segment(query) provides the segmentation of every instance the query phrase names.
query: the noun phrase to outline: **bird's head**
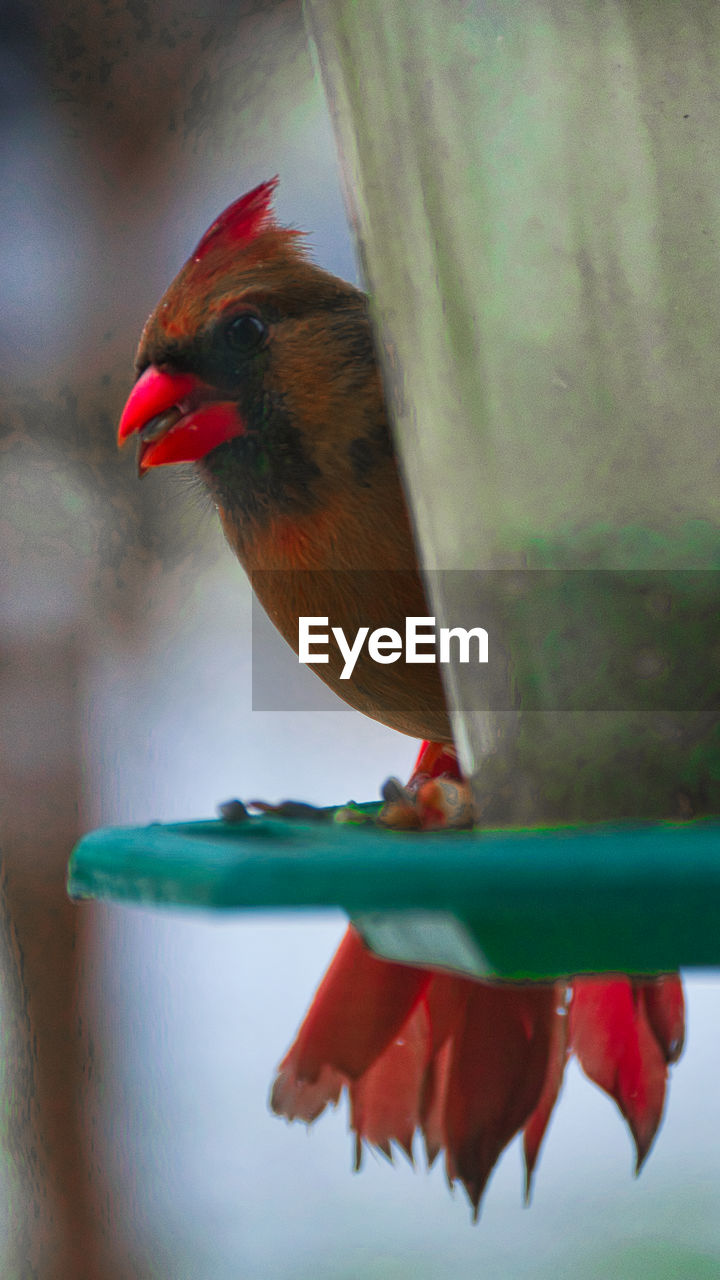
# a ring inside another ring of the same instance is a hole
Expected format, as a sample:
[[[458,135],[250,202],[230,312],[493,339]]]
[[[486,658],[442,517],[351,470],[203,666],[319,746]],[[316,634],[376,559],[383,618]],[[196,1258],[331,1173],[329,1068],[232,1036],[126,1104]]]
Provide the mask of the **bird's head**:
[[[324,500],[323,487],[366,485],[375,465],[386,464],[391,449],[365,294],[314,265],[304,252],[299,233],[279,227],[272,210],[275,178],[236,201],[213,223],[148,320],[137,352],[137,380],[120,419],[119,442],[138,440],[138,472],[177,463],[197,463],[215,499],[227,516],[262,522],[263,516],[304,510]]]

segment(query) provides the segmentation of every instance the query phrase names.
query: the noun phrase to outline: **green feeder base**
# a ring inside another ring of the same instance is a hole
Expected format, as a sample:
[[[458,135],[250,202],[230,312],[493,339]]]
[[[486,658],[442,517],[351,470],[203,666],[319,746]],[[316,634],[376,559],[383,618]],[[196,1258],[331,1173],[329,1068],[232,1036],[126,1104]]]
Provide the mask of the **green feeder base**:
[[[328,809],[325,822],[289,820],[263,815],[237,824],[215,821],[100,829],[85,836],[74,849],[69,867],[69,892],[73,897],[212,910],[255,909],[340,908],[347,912],[371,949],[386,958],[486,977],[541,979],[581,972],[621,971],[646,973],[720,965],[720,820],[627,824],[623,823],[425,833],[388,831],[371,824],[335,824]],[[360,806],[369,815],[379,806]]]

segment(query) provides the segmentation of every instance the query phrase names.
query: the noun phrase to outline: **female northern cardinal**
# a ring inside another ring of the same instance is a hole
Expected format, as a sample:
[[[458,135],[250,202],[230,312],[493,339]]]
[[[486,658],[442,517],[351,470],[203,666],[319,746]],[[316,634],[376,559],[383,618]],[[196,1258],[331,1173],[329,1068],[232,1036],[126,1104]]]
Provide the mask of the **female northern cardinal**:
[[[265,610],[295,648],[299,616],[331,617],[351,636],[363,625],[404,630],[404,618],[428,612],[389,428],[365,295],[307,260],[297,233],[278,227],[271,210],[275,180],[258,187],[228,208],[211,226],[145,325],[137,357],[138,378],[119,423],[119,442],[137,436],[139,473],[168,464],[194,463],[213,497],[228,541],[249,574]],[[681,1052],[684,1023],[682,987],[675,974],[639,981],[621,975],[555,984],[487,983],[382,961],[371,955],[350,928],[278,1073],[271,1104],[281,1115],[311,1121],[348,1086],[358,1165],[363,1139],[390,1155],[393,1140],[410,1153],[415,1128],[422,1130],[430,1162],[444,1147],[448,1177],[463,1182],[475,1210],[497,1157],[514,1135],[523,1129],[528,1188],[539,1147],[572,1050],[589,1076],[615,1099],[634,1133],[639,1167],[654,1137],[663,1109],[668,1064]],[[363,653],[349,682],[340,679],[342,661],[333,651],[318,674],[352,706],[401,731],[425,739],[408,792],[395,799],[396,818],[422,825],[448,820],[442,779],[460,781],[442,687],[435,665],[380,665]]]

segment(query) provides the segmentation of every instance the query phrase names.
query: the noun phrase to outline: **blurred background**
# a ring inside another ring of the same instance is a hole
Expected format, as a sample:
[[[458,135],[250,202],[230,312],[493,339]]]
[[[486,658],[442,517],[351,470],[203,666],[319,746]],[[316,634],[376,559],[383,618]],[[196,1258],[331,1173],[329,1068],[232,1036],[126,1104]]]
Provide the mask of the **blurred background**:
[[[179,475],[161,472],[138,484],[130,457],[115,454],[114,427],[131,383],[133,354],[143,321],[206,227],[226,204],[258,182],[279,172],[279,219],[309,232],[312,251],[327,269],[357,280],[326,109],[296,2],[128,0],[125,5],[9,0],[0,8],[0,546],[0,847],[2,851],[0,1273],[12,1280],[212,1280],[363,1280],[578,1277],[720,1277],[718,980],[707,974],[689,980],[689,1047],[674,1073],[665,1125],[641,1179],[632,1181],[630,1140],[612,1105],[572,1067],[543,1152],[532,1209],[522,1209],[520,1154],[512,1148],[494,1176],[476,1229],[461,1193],[449,1196],[442,1175],[370,1158],[354,1177],[345,1114],[326,1116],[309,1135],[270,1116],[266,1096],[274,1072],[345,927],[341,917],[222,917],[68,903],[63,889],[67,859],[77,835],[94,826],[212,816],[217,802],[233,795],[330,803],[375,798],[383,777],[409,772],[417,745],[355,714],[258,712],[251,709],[249,589],[209,510]]]

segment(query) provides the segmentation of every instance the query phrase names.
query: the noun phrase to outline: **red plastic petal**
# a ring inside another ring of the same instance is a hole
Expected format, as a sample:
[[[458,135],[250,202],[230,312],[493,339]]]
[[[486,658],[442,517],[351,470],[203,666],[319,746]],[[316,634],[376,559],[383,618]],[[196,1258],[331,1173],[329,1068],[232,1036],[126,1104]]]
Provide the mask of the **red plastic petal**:
[[[636,1146],[638,1172],[647,1155],[662,1117],[667,1073],[666,1060],[647,1018],[644,1002],[628,977],[618,976],[612,978],[589,977],[575,979],[570,1014],[570,1032],[571,1046],[586,1074],[614,1099],[631,1130]]]
[[[362,1142],[367,1141],[391,1157],[391,1142],[399,1144],[412,1161],[413,1133],[419,1124],[422,1090],[428,1056],[429,1034],[429,1019],[425,1003],[420,1001],[397,1035],[384,1052],[360,1078],[350,1084],[351,1125],[356,1134],[356,1168],[360,1167]]]
[[[347,1082],[342,1075],[326,1065],[313,1082],[298,1079],[290,1053],[279,1069],[271,1092],[270,1103],[271,1108],[276,1114],[284,1116],[288,1121],[299,1120],[309,1124],[318,1118],[327,1105],[337,1105],[342,1089]]]
[[[529,1203],[532,1186],[532,1179],[541,1146],[562,1082],[569,1053],[569,1021],[566,1003],[566,988],[563,983],[555,986],[555,1000],[550,1043],[544,1084],[540,1099],[524,1128],[523,1149],[526,1175],[525,1188],[525,1200]]]
[[[350,926],[320,986],[292,1047],[280,1066],[280,1072],[291,1070],[297,1080],[315,1082],[326,1065],[352,1079],[358,1079],[376,1060],[398,1034],[430,981],[429,971],[381,960],[373,956],[364,945],[354,929]]]
[[[678,1060],[684,1047],[685,1029],[685,1008],[682,982],[679,974],[666,974],[655,978],[636,983],[643,1000],[648,1021],[667,1063],[673,1063]]]
[[[468,993],[461,1027],[454,1038],[448,1079],[445,1115],[447,1177],[462,1180],[477,1218],[480,1199],[489,1176],[502,1151],[524,1125],[539,1104],[546,1077],[556,997],[553,986],[529,985],[487,984],[468,980]]]

